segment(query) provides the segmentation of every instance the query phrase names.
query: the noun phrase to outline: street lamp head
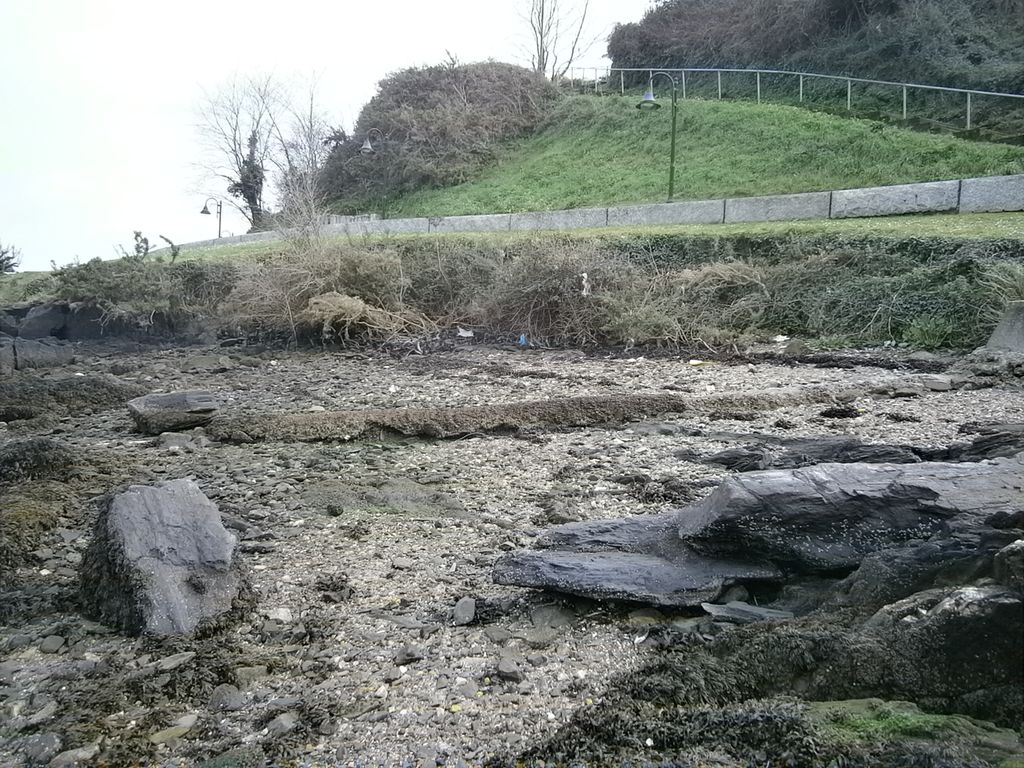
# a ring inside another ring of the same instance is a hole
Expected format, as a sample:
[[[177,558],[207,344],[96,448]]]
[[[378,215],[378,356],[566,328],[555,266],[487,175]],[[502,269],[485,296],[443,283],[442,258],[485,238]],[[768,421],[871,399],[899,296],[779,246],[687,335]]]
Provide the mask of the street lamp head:
[[[211,213],[206,203],[204,203],[204,205],[201,211],[200,210],[200,214],[207,215],[211,215]]]
[[[360,149],[360,153],[364,155],[372,155],[376,153],[376,151],[371,142],[368,136],[364,141]]]
[[[645,92],[641,101],[636,105],[638,109],[642,110],[645,109],[658,109],[661,105],[656,100],[653,90],[650,89]]]

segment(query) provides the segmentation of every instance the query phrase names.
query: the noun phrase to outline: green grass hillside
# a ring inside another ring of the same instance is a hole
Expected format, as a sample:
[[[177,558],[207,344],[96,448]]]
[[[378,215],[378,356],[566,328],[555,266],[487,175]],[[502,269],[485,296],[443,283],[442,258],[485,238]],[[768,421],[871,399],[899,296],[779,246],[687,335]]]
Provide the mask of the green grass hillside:
[[[967,141],[946,136],[919,133],[870,121],[843,118],[786,106],[716,101],[680,100],[675,195],[677,200],[788,193],[973,176],[1024,172],[1024,148]],[[667,97],[662,110],[636,110],[634,97],[567,97],[537,135],[506,147],[498,162],[471,181],[455,187],[416,192],[399,200],[390,215],[448,215],[537,210],[660,201],[666,199],[671,115]]]

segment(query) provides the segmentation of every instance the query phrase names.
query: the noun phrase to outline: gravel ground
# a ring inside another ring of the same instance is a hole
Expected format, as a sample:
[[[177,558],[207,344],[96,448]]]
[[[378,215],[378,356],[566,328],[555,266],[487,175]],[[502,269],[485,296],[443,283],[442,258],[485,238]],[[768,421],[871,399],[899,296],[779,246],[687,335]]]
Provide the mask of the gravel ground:
[[[281,765],[474,765],[493,754],[511,756],[557,731],[575,712],[600,702],[612,677],[644,664],[644,627],[678,617],[632,606],[608,606],[491,584],[489,567],[502,552],[527,546],[548,523],[658,512],[708,493],[724,470],[677,458],[681,450],[703,455],[735,444],[708,433],[855,434],[872,441],[936,445],[962,440],[959,425],[977,421],[1024,421],[1024,401],[1019,390],[997,388],[926,393],[909,399],[865,396],[854,403],[860,416],[823,418],[820,403],[752,413],[685,414],[615,427],[438,441],[385,439],[347,443],[216,444],[201,433],[150,438],[134,433],[126,410],[13,422],[0,432],[0,443],[39,433],[56,438],[84,457],[66,485],[74,491],[60,518],[17,574],[26,605],[0,626],[0,714],[0,766],[27,765],[25,752],[48,733],[59,736],[57,751],[99,743],[113,763],[193,764],[231,748],[260,746]],[[626,359],[574,353],[469,347],[449,353],[400,359],[362,354],[167,350],[133,353],[98,350],[52,376],[109,372],[157,391],[206,388],[220,398],[224,412],[294,412],[379,407],[476,405],[579,395],[678,392],[709,393],[810,385],[870,388],[902,381],[909,374],[871,367],[821,368],[808,365],[692,363],[687,359]],[[235,627],[211,639],[160,641],[121,638],[69,611],[76,566],[89,537],[94,497],[130,482],[140,483],[194,477],[242,540],[242,558],[251,573],[259,607]],[[468,596],[477,602],[472,623],[456,627],[452,614],[457,601]],[[236,685],[217,694],[236,698],[228,711],[213,711],[210,692],[218,684]],[[199,654],[165,670],[153,671],[152,662],[185,651]],[[185,727],[155,745],[151,736],[177,724]]]

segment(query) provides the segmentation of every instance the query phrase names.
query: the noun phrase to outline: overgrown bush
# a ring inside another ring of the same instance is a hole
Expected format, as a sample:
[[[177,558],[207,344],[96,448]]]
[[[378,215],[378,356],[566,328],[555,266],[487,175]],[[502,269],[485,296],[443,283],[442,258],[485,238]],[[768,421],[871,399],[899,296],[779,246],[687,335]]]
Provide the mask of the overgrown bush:
[[[523,334],[537,344],[584,346],[608,344],[718,347],[735,341],[779,334],[867,343],[898,342],[920,347],[970,347],[985,340],[1007,301],[1024,296],[1024,273],[1019,242],[828,237],[692,237],[680,235],[542,235],[323,241],[311,250],[289,250],[238,265],[186,261],[167,265],[130,258],[107,262],[94,261],[56,271],[55,278],[61,298],[95,301],[110,311],[146,316],[154,311],[182,317],[202,316],[225,331],[297,341],[384,341],[400,336],[425,336],[458,324],[472,328],[482,337],[514,339]]]
[[[608,54],[616,68],[734,67],[790,70],[1018,93],[1024,90],[1024,0],[1009,0],[743,0],[662,0],[638,22],[617,26],[609,39]],[[963,128],[963,95],[914,93],[910,112],[927,118],[921,126],[938,124]],[[976,98],[974,126],[988,127],[990,136],[1024,134],[1024,111],[1007,100],[992,103]],[[867,104],[897,117],[900,113],[898,95],[892,88],[872,89],[858,85],[856,98],[861,109]],[[806,102],[845,109],[845,85],[807,81]],[[795,99],[794,79],[763,78],[763,88],[769,92],[777,86]],[[723,79],[727,93],[741,87],[752,96],[752,81],[748,76],[743,84],[727,75]],[[647,73],[636,73],[636,82],[643,81]],[[690,86],[699,86],[698,75]]]
[[[378,93],[362,109],[352,136],[339,137],[321,175],[321,189],[339,212],[356,212],[369,209],[385,210],[397,195],[416,189],[454,185],[466,180],[473,172],[494,159],[499,143],[532,132],[558,97],[557,89],[543,77],[516,65],[490,62],[463,65],[454,62],[444,65],[405,69],[381,81]],[[376,148],[374,154],[364,155],[359,151],[368,137]]]

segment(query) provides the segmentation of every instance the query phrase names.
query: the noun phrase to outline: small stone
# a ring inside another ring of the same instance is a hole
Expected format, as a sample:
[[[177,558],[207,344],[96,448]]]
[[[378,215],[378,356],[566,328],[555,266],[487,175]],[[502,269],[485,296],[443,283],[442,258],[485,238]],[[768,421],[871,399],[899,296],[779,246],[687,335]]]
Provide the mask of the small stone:
[[[79,763],[84,763],[90,760],[100,752],[100,744],[92,744],[87,746],[62,752],[52,759],[48,764],[49,768],[67,768]]]
[[[290,609],[286,607],[272,609],[266,613],[268,618],[286,624],[293,622],[293,615]]]
[[[385,670],[382,676],[382,679],[389,684],[395,682],[401,678],[403,674],[402,670],[397,666],[392,666]]]
[[[628,615],[628,620],[630,625],[636,627],[646,627],[659,625],[665,623],[665,617],[663,613],[655,609],[645,609],[632,610]]]
[[[501,627],[491,626],[484,629],[484,634],[490,641],[502,646],[511,639],[512,635],[508,630]]]
[[[30,765],[40,765],[49,762],[60,750],[62,743],[60,736],[53,733],[44,733],[30,736],[23,745]]]
[[[239,686],[244,686],[260,678],[267,677],[269,673],[267,667],[263,665],[258,666],[244,667],[239,667],[234,670],[235,679]]]
[[[721,602],[726,603],[737,601],[738,602],[747,602],[750,597],[748,590],[742,585],[734,585],[726,590],[720,599]]]
[[[20,633],[9,636],[6,648],[8,652],[13,651],[26,647],[32,643],[34,639],[32,635],[21,633]]]
[[[191,724],[187,723],[175,725],[151,735],[148,739],[155,744],[167,744],[183,737],[190,731],[195,720],[193,719]]]
[[[456,604],[454,610],[454,624],[457,626],[464,626],[469,624],[474,620],[476,611],[476,602],[474,598],[470,597],[462,597]]]
[[[424,659],[425,653],[421,647],[414,645],[405,645],[395,654],[395,661],[398,666],[405,666],[409,664]]]
[[[416,566],[416,562],[410,558],[398,557],[392,560],[392,567],[397,570],[413,570]]]
[[[534,608],[531,612],[531,620],[534,626],[538,628],[559,628],[571,625],[576,619],[576,615],[574,611],[559,605],[542,605]]]
[[[190,651],[176,654],[163,658],[156,662],[156,669],[163,672],[171,671],[182,666],[195,658],[196,653]]]
[[[548,659],[545,655],[538,653],[528,654],[527,659],[528,663],[535,667],[540,667],[547,663]]]
[[[209,708],[214,711],[236,711],[242,709],[245,704],[245,696],[240,692],[238,688],[230,684],[221,684],[214,689],[209,702]]]
[[[499,662],[497,669],[497,676],[501,679],[512,682],[520,682],[524,679],[524,675],[513,659],[505,658]]]
[[[289,711],[279,715],[269,722],[267,726],[268,736],[271,738],[276,738],[289,732],[295,728],[298,723],[299,718],[297,714]]]
[[[43,639],[39,646],[39,651],[42,653],[50,654],[58,652],[65,644],[66,641],[64,637],[57,635],[50,635]]]
[[[557,630],[548,628],[542,629],[532,629],[517,633],[514,636],[524,641],[530,648],[537,649],[543,649],[548,647],[558,638],[559,634]]]

